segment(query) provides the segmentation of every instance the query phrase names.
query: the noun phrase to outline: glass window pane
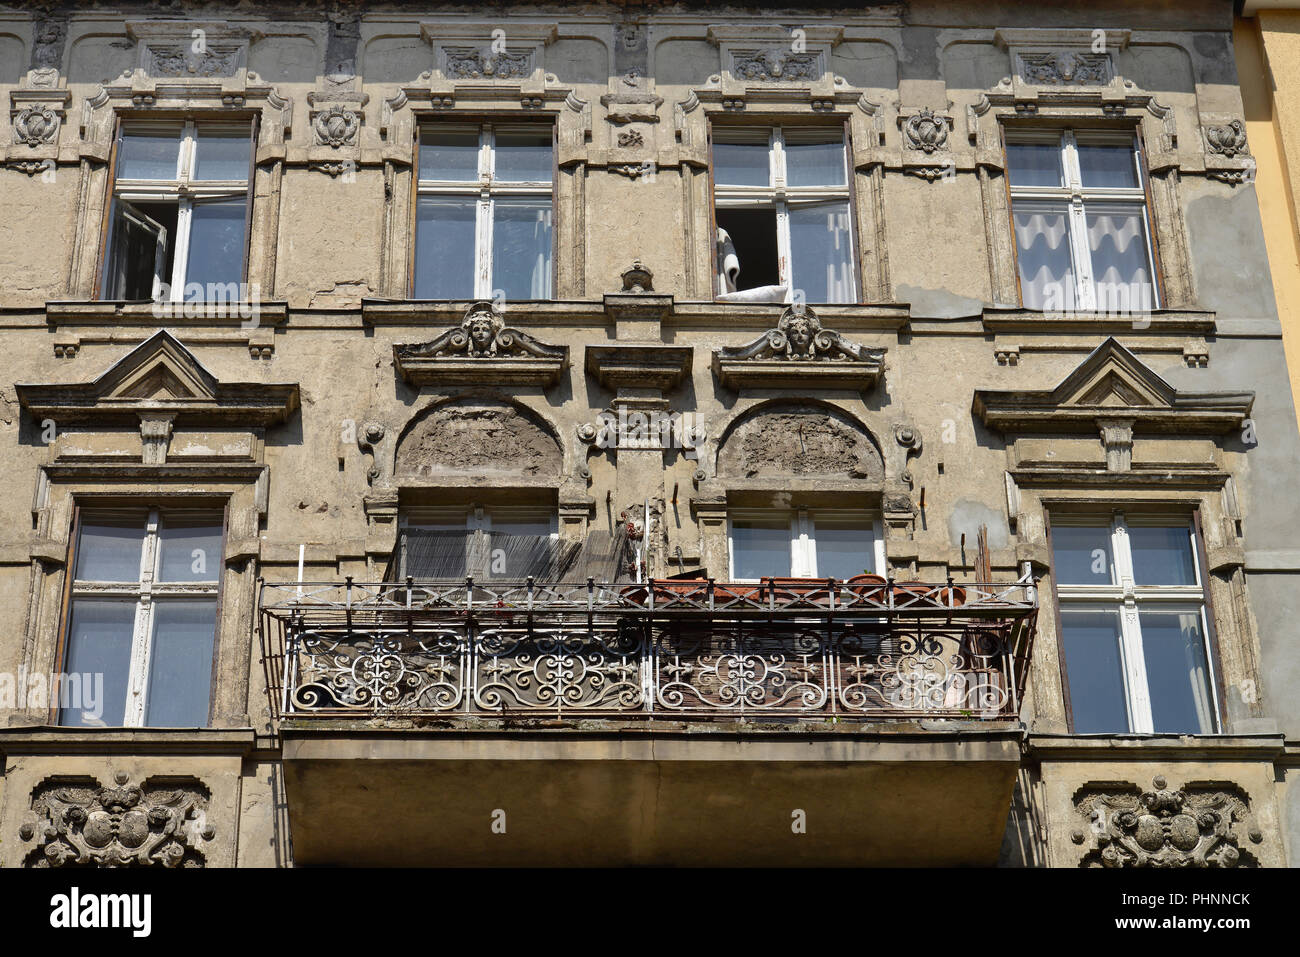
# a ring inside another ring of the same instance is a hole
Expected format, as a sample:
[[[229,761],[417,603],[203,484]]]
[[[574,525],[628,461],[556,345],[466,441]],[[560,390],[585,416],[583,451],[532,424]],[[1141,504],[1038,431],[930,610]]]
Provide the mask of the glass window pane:
[[[853,519],[831,519],[818,515],[815,519],[815,554],[817,577],[824,578],[829,577],[844,580],[866,573],[875,573],[874,529],[871,523]]]
[[[144,535],[145,518],[142,514],[137,518],[109,519],[84,519],[81,524],[76,561],[76,579],[84,581],[135,582],[140,581],[140,568]]]
[[[845,151],[842,136],[828,136],[824,133],[798,135],[796,131],[786,131],[784,143],[787,185],[792,187],[811,186],[842,186],[846,184]]]
[[[791,281],[795,291],[802,290],[806,303],[843,303],[855,301],[849,204],[845,201],[791,208],[789,212],[789,225],[791,248]]]
[[[195,180],[229,180],[246,181],[249,173],[251,141],[248,133],[235,130],[205,130],[200,127],[197,132]]]
[[[1046,143],[1007,143],[1008,174],[1011,186],[1036,186],[1057,187],[1062,185],[1061,149],[1058,144]]]
[[[158,582],[218,582],[221,560],[222,525],[211,516],[187,516],[180,514],[165,514],[161,517],[159,529],[159,561]]]
[[[503,290],[506,300],[526,300],[547,299],[551,297],[552,216],[550,198],[542,200],[524,199],[494,200],[492,288]]]
[[[65,685],[60,692],[60,724],[66,726],[122,726],[129,681],[130,656],[136,608],[135,602],[92,599],[78,599],[73,602],[68,634],[68,651],[63,670],[65,675],[77,675],[76,681],[65,678]]]
[[[1134,149],[1131,145],[1097,144],[1078,143],[1077,149],[1082,185],[1086,188],[1133,188],[1139,186]]]
[[[1068,215],[1064,204],[1017,204],[1014,210],[1014,216],[1022,299],[1025,308],[1058,311],[1073,311],[1075,302],[1075,285],[1069,237]]]
[[[419,178],[423,180],[434,180],[464,182],[477,182],[479,178],[479,133],[475,131],[458,132],[454,131],[432,132],[427,131],[421,134],[419,156]]]
[[[472,199],[457,199],[420,197],[417,208],[415,299],[469,299],[473,297],[475,285],[476,201]]]
[[[243,272],[246,200],[238,200],[196,204],[192,211],[188,261],[184,299],[190,301],[240,302],[239,287]]]
[[[1144,216],[1142,209],[1105,207],[1094,205],[1085,212],[1098,312],[1122,315],[1148,312],[1154,307],[1152,278],[1146,240]]]
[[[1061,620],[1071,705],[1076,733],[1108,733],[1130,731],[1120,653],[1120,625],[1118,613],[1110,611],[1080,611],[1061,609]]]
[[[553,161],[552,142],[550,130],[534,132],[496,132],[494,138],[494,176],[497,181],[518,182],[551,182]]]
[[[791,536],[789,518],[782,516],[769,519],[737,519],[732,521],[731,533],[733,566],[731,573],[734,580],[757,579],[770,576],[785,577],[791,575]]]
[[[1057,584],[1078,585],[1110,585],[1118,583],[1118,576],[1113,572],[1114,564],[1112,550],[1111,530],[1109,526],[1091,526],[1085,527],[1052,525],[1051,531],[1054,570]]]
[[[1190,532],[1188,526],[1156,527],[1129,526],[1127,530],[1137,585],[1197,585],[1196,573],[1192,550]]]
[[[1154,731],[1158,733],[1213,733],[1213,726],[1209,676],[1199,610],[1184,612],[1144,612],[1139,615]]]
[[[208,722],[217,601],[181,601],[157,601],[154,608],[154,632],[150,655],[145,725],[155,727],[204,727]]]
[[[715,183],[719,185],[750,186],[769,186],[771,180],[769,147],[767,143],[723,143],[715,142],[712,147]]]
[[[173,181],[177,179],[177,168],[181,137],[181,127],[168,131],[151,130],[147,132],[123,131],[117,175],[119,179],[145,179]]]
[[[140,300],[153,298],[155,282],[159,278],[160,256],[168,241],[167,229],[121,199],[114,201],[111,244],[105,276],[105,297],[111,299]]]

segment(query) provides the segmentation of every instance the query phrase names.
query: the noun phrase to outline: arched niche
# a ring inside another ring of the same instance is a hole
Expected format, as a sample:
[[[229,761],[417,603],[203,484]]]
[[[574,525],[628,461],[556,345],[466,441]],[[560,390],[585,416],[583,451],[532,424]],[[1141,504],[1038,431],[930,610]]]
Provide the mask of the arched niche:
[[[436,403],[418,414],[403,431],[396,447],[394,475],[397,484],[417,484],[422,480],[459,477],[489,484],[557,484],[563,474],[564,454],[553,429],[538,414],[523,406],[495,396],[467,395]]]
[[[881,485],[884,480],[883,458],[875,438],[858,420],[833,405],[812,400],[778,400],[760,405],[743,414],[729,426],[720,441],[717,460],[717,477],[725,482],[749,482],[771,478],[810,478],[837,481],[859,481]]]

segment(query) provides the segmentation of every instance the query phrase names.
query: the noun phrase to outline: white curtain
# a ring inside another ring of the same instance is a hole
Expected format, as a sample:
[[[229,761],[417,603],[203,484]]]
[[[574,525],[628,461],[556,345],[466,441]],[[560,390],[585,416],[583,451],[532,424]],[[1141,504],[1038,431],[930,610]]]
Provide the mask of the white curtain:
[[[1088,212],[1086,216],[1088,241],[1091,255],[1096,309],[1100,312],[1124,314],[1149,311],[1152,307],[1152,282],[1142,213],[1131,208],[1104,212]]]
[[[1027,210],[1017,209],[1014,214],[1022,297],[1025,308],[1061,311],[1071,311],[1074,304],[1074,284],[1067,213],[1062,209],[1031,208]]]

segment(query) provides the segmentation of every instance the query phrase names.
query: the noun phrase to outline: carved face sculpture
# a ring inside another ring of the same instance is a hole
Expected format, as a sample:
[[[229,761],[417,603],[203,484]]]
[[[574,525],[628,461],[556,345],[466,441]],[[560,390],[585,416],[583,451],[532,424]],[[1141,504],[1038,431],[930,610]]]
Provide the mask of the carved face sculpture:
[[[815,334],[815,329],[807,317],[797,316],[791,319],[787,325],[786,332],[789,341],[796,352],[803,353],[807,352]]]
[[[489,351],[495,337],[494,323],[490,317],[479,315],[469,319],[467,330],[470,340],[472,352],[480,353]]]

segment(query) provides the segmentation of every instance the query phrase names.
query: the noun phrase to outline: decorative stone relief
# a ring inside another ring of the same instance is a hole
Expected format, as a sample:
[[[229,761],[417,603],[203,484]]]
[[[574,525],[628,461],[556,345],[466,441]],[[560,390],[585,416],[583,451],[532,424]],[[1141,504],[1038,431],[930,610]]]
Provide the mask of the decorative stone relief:
[[[317,144],[337,149],[345,145],[355,145],[360,125],[360,121],[355,111],[344,106],[335,104],[317,113],[313,119],[312,124]]]
[[[731,74],[738,79],[749,81],[778,82],[815,81],[821,79],[823,72],[820,55],[815,53],[799,53],[781,49],[765,49],[732,53]]]
[[[212,78],[233,76],[238,68],[243,46],[207,47],[197,52],[190,43],[180,41],[172,44],[146,44],[147,58],[144,68],[148,75],[170,78]]]
[[[946,148],[949,131],[949,124],[946,118],[937,115],[931,110],[927,108],[907,118],[903,123],[904,140],[906,148],[923,151],[928,154]]]
[[[31,809],[34,820],[23,824],[18,834],[23,841],[37,843],[24,859],[27,867],[91,866],[96,867],[205,867],[204,845],[215,837],[215,829],[205,822],[210,792],[197,778],[149,778],[140,785],[130,784],[126,772],[116,772],[113,785],[103,787],[96,778],[46,779],[33,791]]]
[[[904,449],[904,466],[901,479],[911,489],[915,483],[909,467],[910,460],[920,455],[923,449],[923,440],[920,432],[913,425],[906,423],[896,423],[893,427],[894,434],[897,444]]]
[[[35,148],[42,144],[54,142],[60,123],[59,115],[53,110],[47,107],[37,105],[23,108],[13,120],[13,127],[15,142],[25,144],[30,147]]]
[[[561,358],[566,354],[563,347],[547,345],[516,329],[505,327],[503,318],[488,301],[480,301],[473,304],[467,312],[459,327],[446,332],[427,344],[398,346],[402,356],[464,356],[484,358],[502,356],[531,356]]]
[[[499,51],[468,48],[446,48],[445,52],[447,64],[445,74],[450,79],[525,79],[533,73],[532,59],[529,52],[512,52],[504,49]]]
[[[1101,439],[1106,453],[1107,470],[1113,472],[1128,471],[1131,467],[1131,459],[1133,440],[1133,419],[1098,420]]]
[[[559,481],[563,466],[562,454],[556,439],[530,414],[501,400],[466,396],[435,406],[419,418],[401,438],[397,448],[395,474],[397,480],[458,475],[470,477],[476,482],[495,477],[523,478],[534,482]]]
[[[883,349],[865,347],[847,339],[837,332],[823,328],[815,312],[810,307],[790,306],[783,312],[776,327],[744,346],[720,348],[714,352],[713,364],[720,381],[731,389],[749,386],[769,388],[835,387],[865,390],[874,386],[883,372]]]
[[[1083,844],[1091,837],[1091,847],[1080,862],[1081,866],[1160,868],[1222,868],[1259,866],[1255,856],[1239,845],[1244,835],[1254,844],[1262,843],[1262,834],[1251,818],[1249,798],[1239,787],[1228,782],[1189,782],[1178,790],[1170,789],[1164,776],[1155,776],[1152,789],[1145,790],[1134,784],[1109,782],[1087,783],[1074,794],[1075,812],[1087,823],[1071,832],[1074,843]]]
[[[883,461],[874,441],[863,427],[840,410],[815,403],[780,402],[761,406],[727,431],[718,454],[718,475],[737,479],[807,477],[879,482],[883,481]]]
[[[723,359],[795,359],[829,361],[870,361],[883,355],[883,350],[866,348],[848,340],[835,331],[824,329],[815,312],[809,307],[791,306],[783,312],[775,329],[770,330],[749,344],[739,347],[724,347],[718,351]]]
[[[1113,69],[1109,54],[1060,50],[1062,51],[1022,52],[1016,56],[1020,75],[1026,83],[1042,86],[1105,86],[1113,77]]]
[[[1230,158],[1246,153],[1246,135],[1244,125],[1240,119],[1234,119],[1225,124],[1208,126],[1205,131],[1207,146],[1210,151]]]
[[[640,294],[653,292],[653,272],[638,259],[633,262],[632,266],[621,274],[622,283],[624,292]]]

